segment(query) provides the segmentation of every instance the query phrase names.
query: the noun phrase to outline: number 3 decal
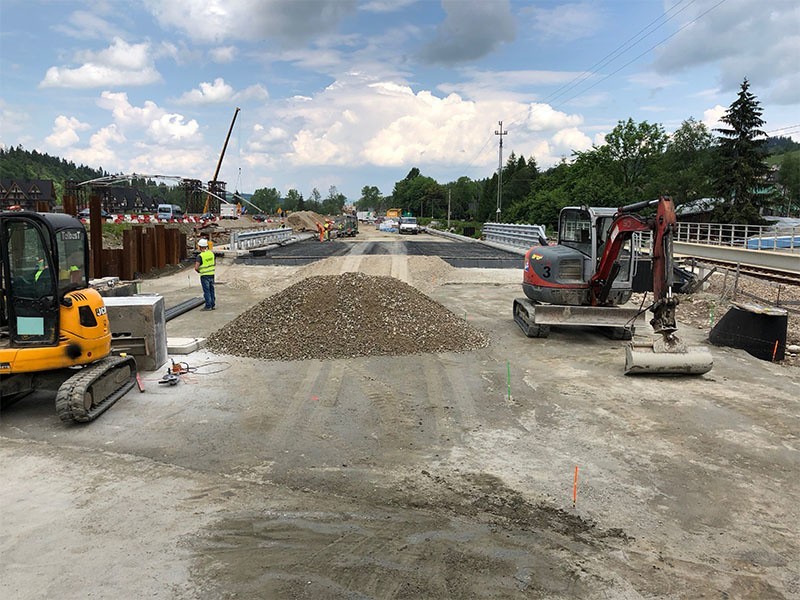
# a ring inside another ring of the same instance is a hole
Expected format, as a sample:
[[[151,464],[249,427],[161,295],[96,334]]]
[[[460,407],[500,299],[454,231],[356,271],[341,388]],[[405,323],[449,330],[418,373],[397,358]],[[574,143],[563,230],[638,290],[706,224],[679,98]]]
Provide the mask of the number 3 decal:
[[[551,275],[551,268],[549,265],[545,265],[543,269],[543,277],[545,278],[549,278]]]

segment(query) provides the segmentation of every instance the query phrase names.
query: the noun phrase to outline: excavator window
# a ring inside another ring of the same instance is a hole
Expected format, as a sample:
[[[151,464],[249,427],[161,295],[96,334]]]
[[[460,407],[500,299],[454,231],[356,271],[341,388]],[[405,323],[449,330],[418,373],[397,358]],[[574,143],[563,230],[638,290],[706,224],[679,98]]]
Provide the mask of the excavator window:
[[[53,274],[54,267],[48,259],[52,255],[52,251],[48,246],[48,237],[31,221],[24,219],[9,219],[4,224],[2,235],[3,245],[2,249],[4,266],[8,265],[8,271],[4,272],[5,308],[10,334],[14,343],[39,345],[55,343],[58,314],[58,306]]]
[[[56,242],[59,260],[58,268],[59,280],[59,291],[61,295],[71,289],[88,287],[87,279],[85,249],[85,229],[65,229],[56,232]]]
[[[587,256],[592,257],[591,227],[592,227],[590,216],[585,210],[579,209],[563,209],[560,216],[559,231],[559,244],[577,249]]]

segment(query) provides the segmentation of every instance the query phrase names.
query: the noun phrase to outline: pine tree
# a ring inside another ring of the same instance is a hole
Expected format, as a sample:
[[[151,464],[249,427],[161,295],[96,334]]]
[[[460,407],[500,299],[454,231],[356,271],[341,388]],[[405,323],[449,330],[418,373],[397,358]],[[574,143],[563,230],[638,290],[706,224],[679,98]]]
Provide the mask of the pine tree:
[[[766,122],[760,117],[763,113],[759,101],[749,90],[749,83],[745,77],[737,98],[731,105],[721,120],[726,126],[714,130],[719,133],[717,169],[714,179],[715,192],[725,201],[716,211],[715,217],[719,222],[757,224],[762,222],[759,209],[770,200],[758,192],[768,168],[764,161],[765,153],[764,147],[766,140],[765,133],[760,129]]]

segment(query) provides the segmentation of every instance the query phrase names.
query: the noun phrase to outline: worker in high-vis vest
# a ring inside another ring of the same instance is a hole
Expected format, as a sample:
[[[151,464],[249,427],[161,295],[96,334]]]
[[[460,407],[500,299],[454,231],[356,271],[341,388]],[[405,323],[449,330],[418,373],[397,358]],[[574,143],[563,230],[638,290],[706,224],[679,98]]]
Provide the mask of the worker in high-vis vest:
[[[200,279],[204,297],[205,305],[202,310],[207,311],[215,309],[215,286],[214,282],[215,264],[215,255],[209,247],[208,239],[202,238],[198,241],[198,246],[200,251],[197,256],[195,264],[195,271],[200,274]]]

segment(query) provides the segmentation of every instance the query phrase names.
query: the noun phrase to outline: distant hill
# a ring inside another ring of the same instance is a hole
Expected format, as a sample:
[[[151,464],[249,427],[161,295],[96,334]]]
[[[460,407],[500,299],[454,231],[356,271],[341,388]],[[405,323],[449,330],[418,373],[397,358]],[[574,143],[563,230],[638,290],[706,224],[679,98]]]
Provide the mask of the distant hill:
[[[19,146],[15,148],[0,148],[0,179],[9,179],[26,180],[33,179],[52,180],[55,186],[57,199],[63,198],[63,192],[64,182],[68,180],[85,181],[109,175],[101,169],[95,169],[83,165],[77,166],[72,162],[35,151],[28,151]]]
[[[769,155],[766,159],[766,163],[771,166],[780,165],[783,161],[785,157],[790,156],[795,156],[800,158],[800,149],[792,151],[788,151],[778,154],[773,154]]]
[[[775,137],[768,137],[764,147],[768,154],[773,155],[777,155],[800,150],[800,143],[796,142],[790,138],[781,136]]]

